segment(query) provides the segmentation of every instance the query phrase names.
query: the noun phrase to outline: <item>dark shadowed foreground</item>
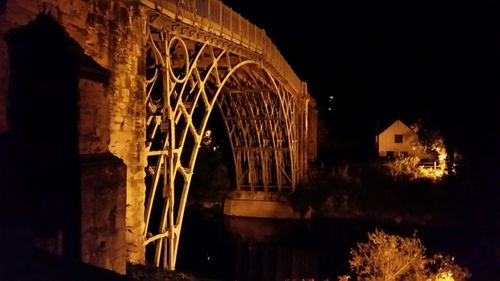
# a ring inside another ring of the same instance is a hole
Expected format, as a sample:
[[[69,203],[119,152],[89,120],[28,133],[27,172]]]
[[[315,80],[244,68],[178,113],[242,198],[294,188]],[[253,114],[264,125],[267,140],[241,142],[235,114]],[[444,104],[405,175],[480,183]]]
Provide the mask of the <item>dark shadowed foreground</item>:
[[[168,271],[156,267],[145,265],[137,265],[127,264],[127,275],[121,275],[114,272],[83,263],[73,263],[61,258],[47,253],[37,252],[32,255],[29,259],[8,262],[7,259],[3,259],[0,268],[0,280],[5,281],[86,281],[90,280],[95,281],[172,281],[207,281],[211,279],[203,279],[179,272],[175,271]]]

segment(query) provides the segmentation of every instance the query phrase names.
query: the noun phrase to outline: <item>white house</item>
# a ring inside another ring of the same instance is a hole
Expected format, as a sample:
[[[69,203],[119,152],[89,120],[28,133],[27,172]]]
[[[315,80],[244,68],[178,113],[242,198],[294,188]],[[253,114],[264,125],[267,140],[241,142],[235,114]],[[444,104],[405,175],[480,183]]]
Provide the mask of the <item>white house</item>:
[[[416,144],[418,143],[418,136],[416,132],[406,125],[400,120],[396,120],[395,122],[379,134],[376,137],[376,142],[378,153],[380,157],[391,157],[396,156],[401,154],[406,155],[415,155],[420,157],[422,153]]]

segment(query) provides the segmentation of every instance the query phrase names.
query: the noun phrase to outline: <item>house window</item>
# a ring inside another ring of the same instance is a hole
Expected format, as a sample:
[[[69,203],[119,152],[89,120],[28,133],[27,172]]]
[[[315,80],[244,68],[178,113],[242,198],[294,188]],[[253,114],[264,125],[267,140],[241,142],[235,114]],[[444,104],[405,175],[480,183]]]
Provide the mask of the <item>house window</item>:
[[[394,142],[397,143],[403,143],[403,135],[399,134],[395,134],[394,137],[395,135]]]

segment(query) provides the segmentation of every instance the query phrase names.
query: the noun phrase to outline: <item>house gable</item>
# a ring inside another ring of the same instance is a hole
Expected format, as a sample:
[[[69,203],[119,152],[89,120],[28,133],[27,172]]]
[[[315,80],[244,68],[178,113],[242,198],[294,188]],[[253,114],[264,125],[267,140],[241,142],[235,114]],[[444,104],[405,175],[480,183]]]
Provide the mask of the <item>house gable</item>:
[[[397,155],[399,154],[416,155],[417,153],[414,146],[418,141],[418,137],[416,133],[409,127],[400,120],[396,120],[396,121],[383,131],[377,136],[377,144],[378,152],[379,156],[383,157]]]

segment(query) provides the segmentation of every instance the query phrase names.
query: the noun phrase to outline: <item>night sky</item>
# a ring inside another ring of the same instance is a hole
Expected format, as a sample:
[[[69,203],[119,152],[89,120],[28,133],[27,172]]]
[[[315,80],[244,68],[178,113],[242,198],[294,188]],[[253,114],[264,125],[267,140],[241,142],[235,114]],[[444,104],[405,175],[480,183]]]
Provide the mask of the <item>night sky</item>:
[[[326,123],[332,130],[334,135],[349,139],[358,139],[365,146],[372,142],[378,122],[379,129],[400,118],[405,122],[413,122],[420,119],[426,127],[439,130],[444,136],[449,147],[474,154],[497,151],[499,141],[500,121],[500,106],[495,101],[500,89],[500,5],[495,1],[402,1],[396,0],[374,1],[365,0],[351,1],[301,1],[291,2],[258,0],[248,1],[225,0],[226,4],[260,27],[264,29],[301,79],[308,83],[310,94],[316,98]],[[324,115],[329,95],[334,96],[333,113]]]

